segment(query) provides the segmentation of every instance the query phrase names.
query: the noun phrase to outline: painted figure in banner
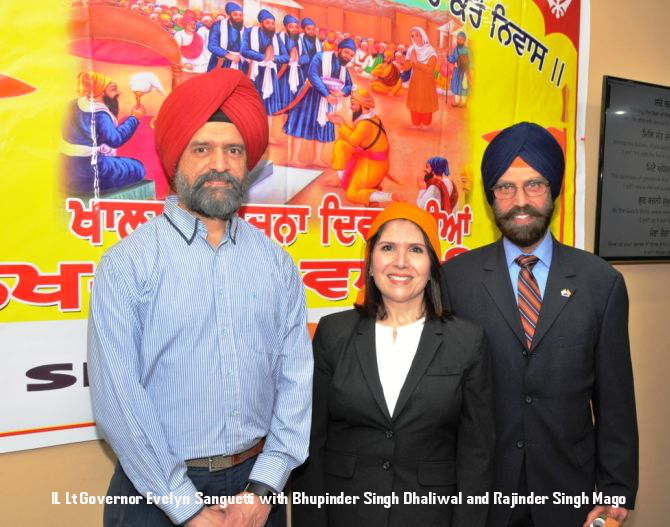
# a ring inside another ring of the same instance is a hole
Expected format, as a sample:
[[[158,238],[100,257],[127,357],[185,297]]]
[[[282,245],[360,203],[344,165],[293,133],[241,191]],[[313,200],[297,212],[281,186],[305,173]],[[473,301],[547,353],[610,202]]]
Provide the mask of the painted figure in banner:
[[[332,168],[338,171],[338,176],[346,193],[346,198],[353,203],[369,206],[371,203],[380,204],[394,200],[398,201],[403,198],[397,193],[381,192],[381,183],[388,174],[390,165],[388,137],[381,120],[374,112],[375,101],[367,90],[360,88],[351,92],[350,107],[352,111],[353,126],[346,124],[342,116],[328,114],[328,120],[337,126],[337,140],[334,142]]]
[[[364,78],[372,78],[369,74],[365,72],[365,69],[371,65],[374,59],[369,55],[368,50],[368,43],[367,39],[362,39],[359,46],[358,46],[353,60],[352,61],[354,71],[360,76]]]
[[[305,293],[300,273],[287,251],[238,215],[253,170],[268,146],[267,114],[252,82],[240,70],[220,67],[179,84],[164,101],[155,120],[156,149],[173,193],[165,199],[164,211],[105,252],[97,268],[91,300],[88,331],[88,367],[94,416],[99,430],[119,458],[107,494],[116,498],[105,505],[103,526],[184,527],[285,527],[285,508],[261,501],[282,491],[292,470],[304,461],[308,453],[313,362],[307,323]],[[151,493],[155,496],[178,496],[180,500],[128,500]],[[220,507],[211,497],[245,496]]]
[[[453,71],[450,87],[450,89],[453,94],[453,99],[452,106],[457,107],[465,107],[468,94],[470,77],[469,73],[470,67],[470,56],[469,49],[465,46],[466,38],[466,33],[462,31],[457,34],[457,46],[449,56],[448,62],[456,65]]]
[[[242,37],[246,29],[243,24],[243,12],[242,7],[232,1],[225,4],[225,11],[228,16],[228,20],[220,20],[213,24],[209,35],[208,48],[212,55],[208,67],[209,72],[219,64],[223,67],[235,69],[240,69],[246,74],[248,71],[249,63],[240,53]]]
[[[241,49],[242,56],[251,61],[250,70],[250,78],[255,84],[267,112],[270,131],[270,144],[279,144],[278,140],[274,139],[272,135],[272,114],[282,109],[282,97],[280,89],[278,76],[279,66],[289,63],[289,57],[286,48],[275,32],[275,16],[266,9],[261,9],[258,14],[257,19],[260,25],[247,28],[244,32]]]
[[[207,71],[207,67],[210,61],[211,54],[207,48],[207,44],[209,31],[203,26],[196,30],[196,19],[192,16],[188,15],[183,18],[184,29],[176,32],[174,38],[179,46],[182,60],[182,67],[187,71],[194,73],[203,73]]]
[[[312,426],[308,461],[293,472],[293,490],[314,497],[335,496],[359,497],[346,504],[313,505],[305,500],[292,506],[292,527],[485,527],[489,504],[472,504],[467,498],[486,496],[491,486],[495,436],[495,424],[491,364],[483,329],[456,317],[446,310],[440,294],[446,285],[440,275],[440,243],[437,221],[426,211],[408,203],[393,203],[384,208],[373,220],[366,237],[364,283],[354,308],[321,317],[313,339],[314,367]],[[387,498],[370,502],[360,498],[369,497]],[[417,500],[412,504],[405,498],[409,495]]]
[[[289,57],[288,65],[283,65],[280,71],[280,89],[282,96],[282,107],[286,107],[293,101],[303,86],[305,77],[303,68],[309,64],[310,58],[300,36],[298,21],[296,18],[290,15],[286,15],[283,20],[285,30],[278,35],[285,47]]]
[[[496,447],[491,491],[510,497],[516,492],[520,496],[592,496],[597,490],[607,501],[595,505],[590,498],[579,503],[535,502],[512,505],[503,503],[491,504],[487,527],[531,526],[559,527],[588,525],[601,513],[622,523],[634,507],[639,477],[638,429],[628,330],[629,302],[622,274],[597,256],[555,241],[548,227],[563,184],[565,165],[562,147],[549,131],[534,123],[522,122],[502,130],[484,151],[481,167],[484,192],[502,236],[498,241],[452,258],[442,268],[447,288],[443,290],[445,306],[485,328],[492,359],[496,426]],[[613,506],[612,498],[622,501]]]
[[[323,51],[335,51],[337,48],[336,39],[336,35],[334,31],[328,31],[325,41],[323,43]]]
[[[393,61],[394,55],[393,51],[387,49],[384,53],[384,61],[372,70],[372,77],[376,79],[371,85],[371,90],[382,95],[395,96],[402,95],[404,91],[399,70]]]
[[[439,107],[435,83],[435,70],[437,62],[437,56],[435,50],[428,40],[428,36],[423,28],[417,26],[411,29],[410,34],[411,44],[407,50],[404,70],[412,69],[406,103],[411,115],[412,128],[429,128],[432,121],[432,114],[437,111]]]
[[[302,65],[304,76],[304,78],[307,78],[309,66],[311,61],[317,53],[323,51],[321,42],[317,35],[316,23],[311,18],[302,18],[301,25],[303,32],[300,36],[300,41],[301,39],[303,49],[307,52],[308,58],[307,62]]]
[[[314,165],[325,167],[331,166],[322,159],[324,144],[334,141],[334,126],[327,118],[327,113],[332,113],[333,109],[341,102],[341,98],[350,96],[352,88],[352,82],[347,66],[355,54],[355,45],[353,39],[349,38],[341,41],[336,52],[325,52],[317,53],[311,62],[308,73],[308,78],[310,85],[306,85],[294,102],[299,101],[289,114],[284,130],[288,135],[293,137],[289,160],[289,164],[295,166],[302,166],[299,156],[303,140],[314,141],[315,145]]]
[[[103,74],[95,72],[81,72],[78,77],[78,87],[79,97],[71,102],[63,127],[63,140],[61,156],[65,187],[68,192],[76,194],[85,194],[94,192],[96,188],[101,192],[118,190],[136,184],[145,178],[145,169],[142,163],[136,159],[116,156],[116,149],[126,143],[138,129],[140,119],[147,113],[142,105],[131,108],[131,115],[119,124],[118,119],[120,91],[117,84]]]
[[[214,24],[214,20],[211,15],[207,14],[202,16],[201,21],[202,25],[207,28],[208,32],[208,36]]]
[[[432,157],[426,163],[424,176],[419,176],[419,184],[420,190],[417,199],[417,205],[425,209],[428,200],[433,199],[437,200],[440,205],[441,209],[451,214],[457,206],[459,195],[456,187],[449,177],[449,169],[448,160],[443,157]]]

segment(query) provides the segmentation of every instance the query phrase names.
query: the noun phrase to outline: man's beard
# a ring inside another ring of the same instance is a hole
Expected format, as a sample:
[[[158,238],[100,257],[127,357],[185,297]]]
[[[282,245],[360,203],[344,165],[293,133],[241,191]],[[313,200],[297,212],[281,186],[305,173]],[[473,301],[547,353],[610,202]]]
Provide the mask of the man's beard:
[[[340,55],[338,55],[338,60],[339,58],[340,63],[342,66],[346,66],[349,62],[349,59],[345,59]]]
[[[239,31],[243,28],[243,21],[237,22],[231,20],[231,26],[235,29]]]
[[[362,115],[363,111],[361,108],[360,110],[354,111],[352,111],[352,118],[354,121],[356,120]]]
[[[304,37],[313,43],[315,43],[317,37],[314,35],[311,36],[306,33],[305,32]]]
[[[290,38],[294,41],[298,41],[299,37],[299,32],[290,33],[290,31],[288,34]]]
[[[495,222],[502,234],[513,243],[522,248],[530,247],[541,240],[545,234],[549,226],[554,209],[554,203],[549,199],[547,205],[541,209],[537,209],[530,205],[525,205],[521,207],[515,206],[504,214],[500,212],[496,201],[494,201],[493,208]],[[513,216],[518,214],[529,214],[531,217],[531,222],[524,225],[518,225],[514,224]]]
[[[262,30],[265,35],[269,38],[271,38],[274,36],[275,32],[275,30],[274,29],[270,30],[263,28]]]
[[[113,97],[109,97],[103,94],[102,98],[104,103],[110,111],[115,117],[118,117],[119,111],[119,95]]]
[[[424,180],[426,183],[431,179],[432,179],[434,175],[432,171],[424,171]]]
[[[242,181],[238,180],[227,172],[219,172],[212,170],[199,176],[191,186],[183,173],[178,170],[175,177],[175,189],[181,203],[189,210],[207,218],[215,218],[227,221],[240,207],[248,187],[248,178],[246,174]],[[217,187],[205,187],[205,183],[212,181],[226,182],[231,186],[227,188]]]

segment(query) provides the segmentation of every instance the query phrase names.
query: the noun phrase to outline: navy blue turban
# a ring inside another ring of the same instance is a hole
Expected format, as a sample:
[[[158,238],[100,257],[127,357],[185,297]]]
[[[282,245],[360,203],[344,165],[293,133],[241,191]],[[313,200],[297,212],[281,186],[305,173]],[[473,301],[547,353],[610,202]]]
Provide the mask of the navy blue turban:
[[[261,9],[258,14],[257,17],[258,22],[262,22],[265,20],[270,19],[275,20],[275,18],[273,14],[267,10],[265,9]]]
[[[338,45],[338,50],[341,49],[345,49],[343,48],[349,49],[353,51],[356,51],[356,46],[354,40],[350,38],[344,38]]]
[[[427,162],[431,168],[434,175],[440,176],[445,175],[449,175],[449,171],[448,160],[443,157],[431,157]]]
[[[556,199],[560,193],[565,166],[565,161],[562,148],[550,132],[535,123],[522,122],[503,129],[490,143],[483,154],[481,169],[487,201],[492,205],[494,197],[491,189],[512,164],[515,158],[519,157],[544,177],[550,184],[552,200]]]
[[[294,23],[298,24],[298,20],[294,17],[291,15],[287,14],[283,19],[283,25],[286,26],[290,23]]]
[[[233,2],[227,2],[225,6],[225,12],[230,16],[232,12],[239,11],[243,11],[241,6]]]
[[[310,25],[317,26],[311,18],[303,18],[301,22],[301,26],[304,30],[307,25]]]

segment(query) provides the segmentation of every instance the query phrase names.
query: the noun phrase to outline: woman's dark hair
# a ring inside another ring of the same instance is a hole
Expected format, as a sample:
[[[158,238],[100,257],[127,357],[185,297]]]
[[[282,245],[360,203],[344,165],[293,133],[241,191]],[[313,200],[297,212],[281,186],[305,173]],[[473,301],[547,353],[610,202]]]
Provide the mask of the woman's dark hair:
[[[423,237],[430,261],[430,275],[424,291],[424,315],[427,321],[437,319],[443,320],[453,318],[452,313],[444,307],[442,300],[442,275],[440,271],[440,261],[423,229],[419,228]],[[365,280],[365,294],[363,303],[354,306],[359,313],[381,320],[385,319],[387,314],[381,293],[369,271],[372,266],[372,257],[374,249],[388,223],[387,221],[367,242],[364,272],[366,273]]]

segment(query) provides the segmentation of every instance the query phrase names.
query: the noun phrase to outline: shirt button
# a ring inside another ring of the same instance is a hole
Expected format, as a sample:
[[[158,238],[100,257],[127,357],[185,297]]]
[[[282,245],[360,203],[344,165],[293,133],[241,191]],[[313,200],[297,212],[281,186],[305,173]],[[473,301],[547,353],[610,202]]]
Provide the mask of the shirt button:
[[[223,288],[219,288],[218,290],[218,294],[222,296],[224,294],[224,290]]]
[[[387,430],[385,433],[385,437],[388,439],[392,439],[394,435],[393,431],[391,430]]]
[[[516,444],[517,448],[522,449],[524,446],[524,441],[522,440],[518,440]]]
[[[229,415],[233,417],[238,415],[238,412],[235,410],[233,410],[229,412]]]
[[[382,465],[383,470],[389,470],[391,467],[391,463],[388,461],[384,461]]]
[[[523,357],[528,357],[528,352],[525,348],[522,352]]]
[[[525,398],[526,405],[527,404],[531,404],[533,402],[533,398],[531,396],[527,395]]]
[[[234,370],[230,369],[229,369],[227,373],[228,373],[228,375],[232,377],[234,374]]]

